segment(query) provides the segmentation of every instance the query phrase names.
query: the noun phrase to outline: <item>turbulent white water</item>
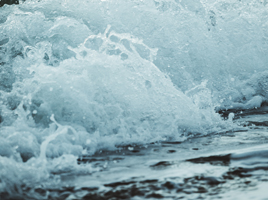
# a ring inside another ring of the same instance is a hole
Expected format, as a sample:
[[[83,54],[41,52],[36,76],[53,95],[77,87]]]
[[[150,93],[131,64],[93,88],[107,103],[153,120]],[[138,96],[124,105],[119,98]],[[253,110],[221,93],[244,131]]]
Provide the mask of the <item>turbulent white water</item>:
[[[88,173],[93,170],[88,166],[78,166],[75,161],[77,157],[86,154],[93,154],[98,150],[104,149],[113,150],[117,145],[142,144],[165,140],[183,140],[190,136],[228,130],[234,126],[231,121],[224,121],[215,113],[215,109],[234,108],[249,108],[260,107],[268,98],[267,88],[268,34],[268,9],[266,0],[223,0],[120,0],[60,1],[44,0],[40,1],[30,0],[18,5],[0,7],[0,169],[0,192],[9,188],[12,194],[11,184],[33,184],[48,181],[51,173],[69,172],[78,173]],[[57,180],[53,177],[55,185]]]

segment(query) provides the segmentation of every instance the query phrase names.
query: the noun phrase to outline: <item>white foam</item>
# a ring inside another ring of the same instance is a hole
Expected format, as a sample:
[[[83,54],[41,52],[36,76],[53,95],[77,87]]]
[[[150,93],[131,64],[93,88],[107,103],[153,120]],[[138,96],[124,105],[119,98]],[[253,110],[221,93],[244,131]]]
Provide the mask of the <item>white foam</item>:
[[[117,145],[126,145],[134,143],[143,144],[169,139],[182,140],[195,135],[206,134],[235,126],[231,120],[224,122],[214,111],[215,106],[226,108],[240,108],[247,109],[258,107],[267,99],[266,80],[267,46],[267,17],[265,5],[252,1],[252,7],[243,2],[228,1],[227,5],[219,1],[175,1],[171,0],[143,1],[104,1],[94,0],[87,2],[81,0],[75,1],[25,1],[21,6],[6,6],[0,9],[0,32],[1,92],[0,97],[1,105],[0,150],[1,180],[21,183],[24,178],[22,173],[30,174],[34,167],[40,167],[41,173],[37,169],[27,181],[34,183],[47,179],[48,174],[74,171],[85,173],[91,171],[75,164],[77,157],[84,154],[92,154],[101,149],[114,150]],[[17,175],[17,170],[21,170],[22,174]],[[12,177],[5,173],[9,170]],[[0,190],[6,190],[4,185]]]

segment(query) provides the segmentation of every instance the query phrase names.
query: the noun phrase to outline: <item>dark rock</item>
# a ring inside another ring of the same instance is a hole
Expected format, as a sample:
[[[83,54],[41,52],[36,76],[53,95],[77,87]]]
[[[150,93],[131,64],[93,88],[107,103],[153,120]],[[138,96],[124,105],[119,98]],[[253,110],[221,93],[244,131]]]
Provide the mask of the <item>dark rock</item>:
[[[5,4],[10,5],[15,4],[19,4],[19,0],[1,0],[0,3],[0,7],[4,6]]]

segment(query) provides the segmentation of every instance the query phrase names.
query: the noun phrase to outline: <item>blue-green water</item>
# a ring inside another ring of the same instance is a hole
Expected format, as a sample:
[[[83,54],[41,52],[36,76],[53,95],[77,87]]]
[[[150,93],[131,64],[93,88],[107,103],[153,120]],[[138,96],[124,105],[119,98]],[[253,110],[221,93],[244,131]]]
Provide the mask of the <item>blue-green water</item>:
[[[251,198],[265,199],[266,174],[266,113],[267,95],[268,13],[266,0],[215,1],[205,0],[108,0],[73,1],[29,0],[21,1],[19,5],[5,5],[0,8],[0,194],[3,199],[100,199],[186,198],[190,199],[203,198],[220,198],[229,199],[244,194],[243,198]]]

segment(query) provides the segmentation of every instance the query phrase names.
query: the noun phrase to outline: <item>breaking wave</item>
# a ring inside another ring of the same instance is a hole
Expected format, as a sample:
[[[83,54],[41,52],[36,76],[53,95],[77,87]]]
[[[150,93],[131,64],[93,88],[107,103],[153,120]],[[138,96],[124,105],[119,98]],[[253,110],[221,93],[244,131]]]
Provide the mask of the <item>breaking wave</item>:
[[[267,101],[268,22],[267,5],[266,1],[249,0],[245,1],[173,0],[139,0],[127,1],[123,0],[61,1],[44,0],[39,2],[30,0],[18,5],[0,7],[0,156],[0,191],[11,193],[15,188],[14,183],[30,186],[51,179],[51,175],[65,172],[80,173],[88,173],[94,169],[76,164],[77,157],[86,154],[92,154],[101,149],[113,150],[120,145],[139,144],[139,145],[166,140],[184,140],[190,137],[228,130],[237,126],[231,120],[223,121],[215,111],[232,108],[247,109],[259,107]],[[53,176],[53,181],[58,185],[57,178]],[[30,171],[33,175],[28,177]]]

